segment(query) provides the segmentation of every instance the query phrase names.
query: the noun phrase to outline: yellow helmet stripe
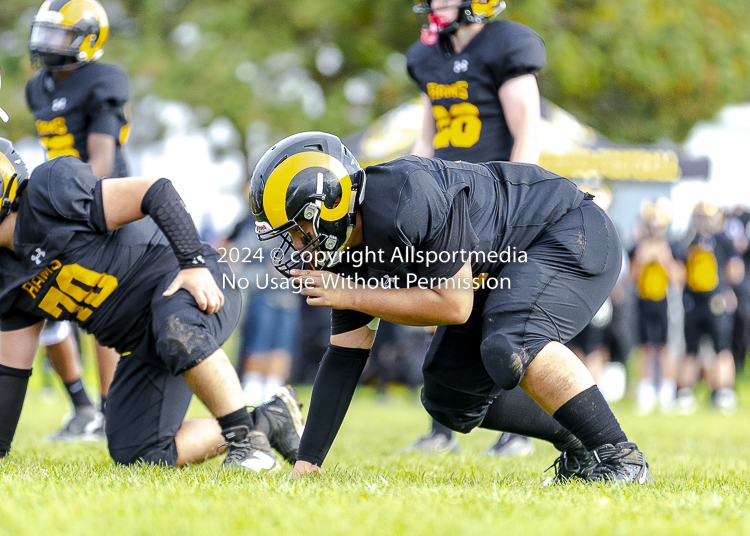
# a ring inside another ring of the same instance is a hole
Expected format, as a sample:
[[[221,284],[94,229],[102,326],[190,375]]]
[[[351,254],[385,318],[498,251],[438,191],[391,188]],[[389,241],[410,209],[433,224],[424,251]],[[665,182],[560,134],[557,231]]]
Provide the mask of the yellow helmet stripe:
[[[500,0],[488,0],[484,3],[476,2],[476,1],[472,3],[472,8],[474,12],[478,15],[484,14],[488,18],[494,15],[495,9]]]
[[[263,208],[269,222],[273,228],[279,227],[288,221],[290,217],[286,212],[286,193],[291,182],[298,173],[304,170],[316,167],[329,170],[338,178],[342,189],[342,199],[336,208],[329,209],[322,205],[321,210],[321,218],[326,221],[333,221],[343,218],[347,213],[350,201],[352,184],[351,179],[342,163],[331,156],[320,152],[307,151],[292,155],[277,166],[267,179],[263,194]]]
[[[0,153],[0,175],[2,175],[3,181],[3,188],[6,190],[10,187],[9,191],[4,191],[3,192],[3,198],[8,198],[11,202],[15,200],[17,185],[17,181],[13,181],[11,185],[9,180],[16,172],[12,163],[4,154]]]

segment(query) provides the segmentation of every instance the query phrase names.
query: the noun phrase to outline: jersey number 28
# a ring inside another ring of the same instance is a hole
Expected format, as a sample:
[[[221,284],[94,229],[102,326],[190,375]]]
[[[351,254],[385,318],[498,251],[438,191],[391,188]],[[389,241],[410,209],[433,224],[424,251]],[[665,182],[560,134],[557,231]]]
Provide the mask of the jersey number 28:
[[[442,148],[451,145],[455,147],[472,147],[479,139],[482,125],[479,115],[479,110],[475,105],[465,102],[452,105],[449,110],[439,105],[433,106],[433,114],[435,118],[437,131],[433,141],[434,149]]]

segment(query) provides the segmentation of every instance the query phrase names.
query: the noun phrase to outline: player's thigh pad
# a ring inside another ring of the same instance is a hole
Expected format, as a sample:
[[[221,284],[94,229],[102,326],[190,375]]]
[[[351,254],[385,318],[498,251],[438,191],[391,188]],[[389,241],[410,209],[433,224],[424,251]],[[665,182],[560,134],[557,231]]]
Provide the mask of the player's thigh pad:
[[[222,288],[222,273],[231,276],[231,271],[226,263],[217,263],[213,256],[206,259],[207,265],[225,297],[225,302],[219,311],[213,314],[207,314],[199,309],[194,297],[186,289],[181,289],[171,296],[163,297],[163,293],[177,274],[177,271],[168,274],[163,280],[152,300],[152,333],[155,340],[156,352],[167,368],[175,375],[179,374],[194,367],[215,352],[231,335],[239,320],[241,308],[241,298],[239,289],[230,287]]]
[[[435,420],[453,430],[466,433],[481,423],[489,406],[489,400],[499,392],[494,382],[485,369],[479,350],[479,344],[481,340],[481,311],[477,310],[471,316],[468,322],[462,325],[439,326],[434,334],[423,366],[424,384],[421,397],[422,403],[426,410]]]
[[[492,289],[484,305],[482,329],[481,357],[489,374],[501,389],[512,389],[518,384],[532,360],[551,341],[566,343],[588,324],[609,295],[619,275],[621,267],[621,252],[619,240],[614,226],[604,212],[592,202],[586,200],[580,207],[570,212],[544,232],[527,250],[527,262],[508,263],[499,275],[510,280],[510,287]]]
[[[131,354],[122,358],[118,364],[113,382],[110,389],[106,407],[106,432],[110,454],[114,462],[127,465],[140,461],[147,463],[175,465],[177,460],[177,452],[174,438],[183,421],[192,397],[192,392],[182,376],[174,376],[170,371],[150,365],[142,359],[151,357]]]

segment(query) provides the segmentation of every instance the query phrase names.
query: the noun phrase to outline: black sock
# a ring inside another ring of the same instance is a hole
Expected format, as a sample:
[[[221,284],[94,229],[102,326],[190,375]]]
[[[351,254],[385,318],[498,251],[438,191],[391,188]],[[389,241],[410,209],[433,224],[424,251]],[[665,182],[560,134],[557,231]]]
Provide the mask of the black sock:
[[[100,404],[100,410],[103,415],[105,413],[107,397],[102,395],[101,397]]]
[[[480,426],[482,428],[506,432],[543,439],[551,443],[559,450],[567,450],[569,445],[575,444],[575,437],[555,419],[544,411],[532,398],[519,387],[502,392],[493,402]]]
[[[452,437],[452,430],[433,419],[432,424],[432,430],[431,432],[433,436],[437,434],[442,435],[449,439]]]
[[[23,405],[29,379],[32,369],[17,369],[0,365],[0,457],[4,457],[10,449],[11,443],[14,436]]]
[[[573,397],[559,408],[554,414],[555,418],[581,441],[587,450],[592,450],[606,444],[614,445],[628,440],[620,425],[596,385],[594,385]]]
[[[239,409],[224,416],[216,418],[222,430],[222,432],[230,428],[242,425],[247,426],[249,430],[255,430],[255,424],[252,416],[245,407]]]
[[[85,390],[82,379],[79,379],[71,383],[63,383],[70,397],[75,409],[91,406],[92,404]]]

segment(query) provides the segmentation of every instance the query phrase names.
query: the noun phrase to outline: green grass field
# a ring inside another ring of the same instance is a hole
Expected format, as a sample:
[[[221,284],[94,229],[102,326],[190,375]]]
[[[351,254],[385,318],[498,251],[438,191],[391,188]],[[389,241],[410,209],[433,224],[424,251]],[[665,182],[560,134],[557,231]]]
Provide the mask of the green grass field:
[[[296,483],[288,478],[288,465],[282,473],[262,476],[221,470],[218,460],[181,470],[140,467],[115,467],[102,444],[50,444],[44,437],[58,427],[67,407],[61,392],[47,393],[35,386],[28,395],[12,454],[0,465],[0,534],[46,535],[53,534],[98,535],[121,534],[347,534],[665,534],[748,534],[750,525],[750,387],[744,383],[741,394],[745,400],[739,412],[729,418],[704,408],[691,417],[635,416],[628,400],[614,407],[628,435],[647,453],[655,481],[652,487],[624,487],[576,484],[544,488],[540,484],[555,455],[553,448],[538,441],[535,455],[524,459],[498,460],[480,455],[496,436],[482,429],[460,439],[463,454],[425,457],[395,453],[427,429],[428,421],[414,393],[396,390],[384,398],[367,389],[360,390],[326,463],[324,476]],[[207,414],[197,402],[191,408],[191,416]],[[301,392],[302,400],[309,399],[309,389]]]

